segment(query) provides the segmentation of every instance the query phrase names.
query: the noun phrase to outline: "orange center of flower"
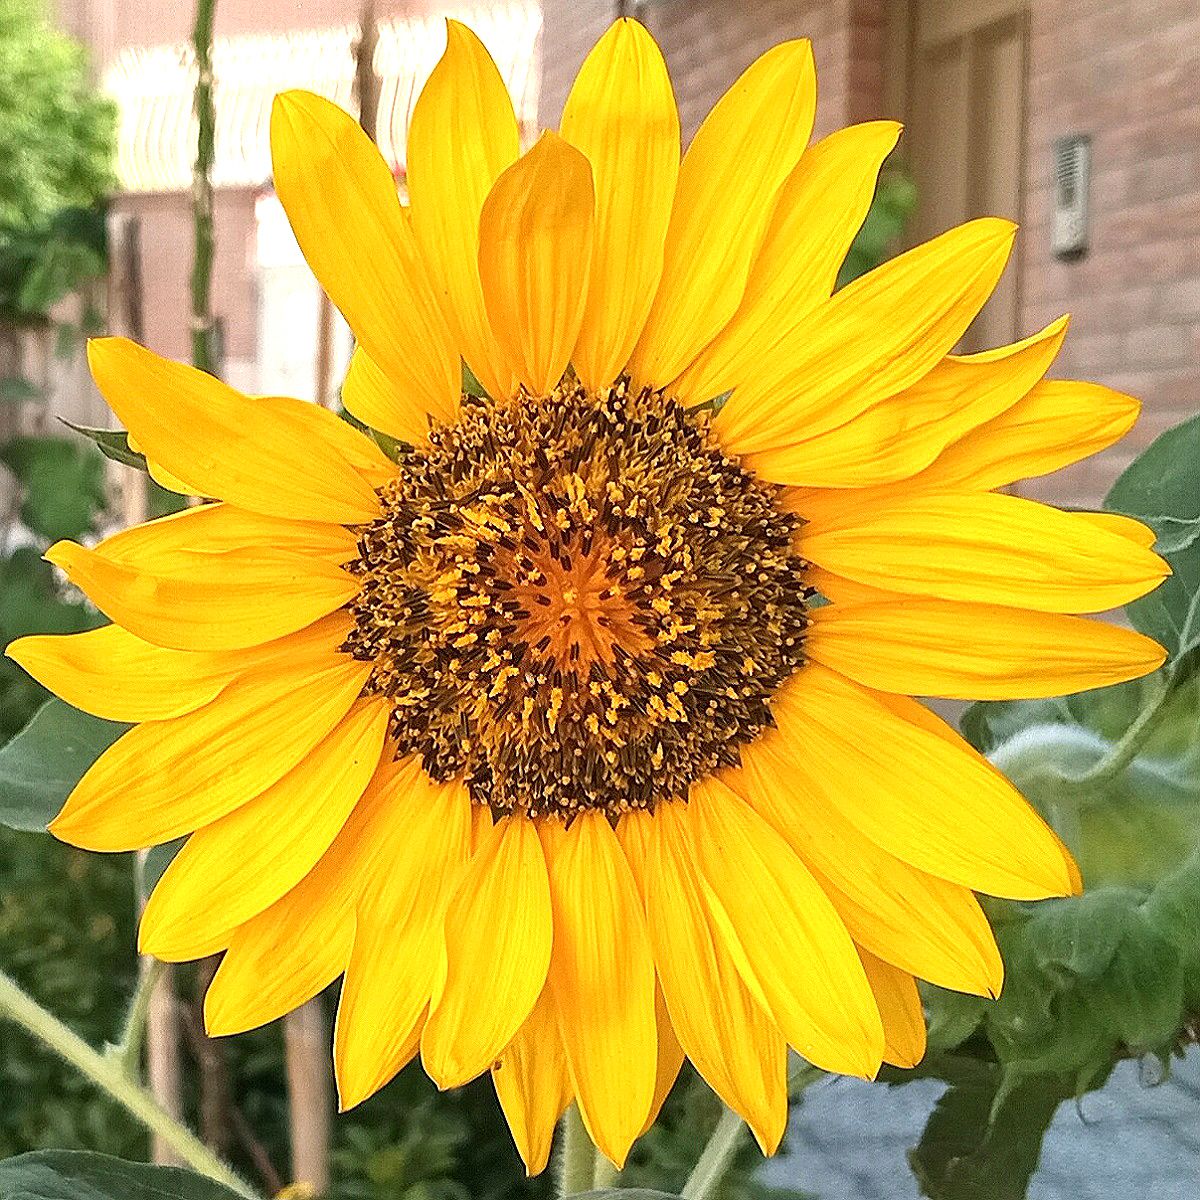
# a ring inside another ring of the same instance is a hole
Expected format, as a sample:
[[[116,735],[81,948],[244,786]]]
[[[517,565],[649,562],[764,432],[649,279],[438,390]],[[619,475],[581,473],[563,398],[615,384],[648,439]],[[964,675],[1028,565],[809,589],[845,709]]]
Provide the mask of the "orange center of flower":
[[[778,510],[775,490],[723,455],[708,431],[707,419],[648,389],[634,396],[621,384],[594,395],[568,381],[549,396],[492,401],[465,396],[459,421],[433,427],[428,447],[403,451],[398,478],[382,490],[383,517],[360,531],[360,558],[349,568],[364,576],[345,652],[374,664],[368,690],[393,700],[392,734],[401,753],[418,753],[434,778],[464,777],[473,798],[495,810],[561,815],[596,807],[612,815],[686,793],[691,781],[737,761],[738,749],[770,723],[769,698],[800,664],[809,590],[792,546],[797,519]]]

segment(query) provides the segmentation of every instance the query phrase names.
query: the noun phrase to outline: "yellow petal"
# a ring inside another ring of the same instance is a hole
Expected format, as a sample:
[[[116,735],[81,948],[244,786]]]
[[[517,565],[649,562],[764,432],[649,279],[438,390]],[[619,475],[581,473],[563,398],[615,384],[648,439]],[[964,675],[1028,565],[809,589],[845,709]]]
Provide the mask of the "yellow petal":
[[[878,509],[827,520],[814,518],[802,531],[799,544],[802,555],[826,569],[862,583],[903,593],[1066,613],[1095,612],[1117,607],[1153,589],[1170,571],[1161,558],[1122,535],[1070,513],[1020,497],[998,493],[942,494],[922,493]]]
[[[1100,512],[1075,512],[1076,519],[1104,531],[1128,539],[1144,549],[1152,549],[1158,539],[1154,529],[1139,520],[1116,513]]]
[[[828,792],[845,818],[888,853],[924,871],[975,890],[1018,900],[1068,895],[1075,889],[1055,836],[1013,786],[943,723],[939,733],[901,718],[868,691],[818,664],[809,663],[775,694],[772,706],[788,763],[810,756],[843,785]]]
[[[236,672],[234,666],[214,655],[166,649],[147,643],[115,624],[84,633],[58,636],[44,635],[25,637],[11,643],[4,652],[46,688],[76,708],[108,720],[130,722],[164,720],[191,712],[214,699]]]
[[[362,582],[332,564],[291,552],[259,549],[236,550],[218,554],[194,556],[194,563],[171,563],[170,572],[153,573],[115,563],[99,553],[68,542],[58,542],[44,555],[103,612],[142,639],[167,648],[187,650],[231,650],[263,643],[295,631],[340,608],[357,594]]]
[[[790,331],[774,338],[770,328],[755,347],[754,367],[746,371],[713,422],[724,446],[735,455],[773,449],[839,426],[880,401],[916,383],[936,365],[960,337],[994,289],[1011,250],[1016,227],[999,218],[983,218],[965,224],[903,254],[847,285]]]
[[[529,1177],[540,1174],[548,1162],[556,1125],[572,1098],[571,1084],[557,1018],[547,984],[527,1019],[492,1069],[492,1078],[500,1104]]]
[[[649,933],[665,1002],[679,1042],[701,1076],[727,1105],[745,1119],[765,1153],[775,1153],[787,1120],[786,1040],[750,993],[722,939],[713,930],[681,803],[659,803],[652,817],[639,818],[649,823],[649,869],[646,874],[646,895]],[[619,825],[623,827],[633,814],[625,814]]]
[[[908,478],[927,468],[950,443],[1015,403],[1032,388],[1050,366],[1061,345],[1068,324],[1065,316],[1024,341],[979,355],[959,358],[949,355],[913,385],[877,403],[842,426],[784,447],[748,455],[743,464],[765,478],[780,483],[820,487],[866,487]]]
[[[388,787],[397,767],[387,760],[318,864],[295,888],[232,933],[230,945],[205,999],[205,1026],[211,1036],[238,1033],[276,1019],[316,995],[344,971],[349,961],[355,932],[355,905],[365,865],[394,829],[392,793]]]
[[[550,957],[553,924],[545,858],[532,819],[517,814],[497,821],[460,879],[446,913],[446,979],[422,1036],[421,1052],[426,1071],[442,1088],[460,1086],[488,1068],[508,1045],[530,1013],[546,981]]]
[[[277,95],[271,112],[271,145],[275,187],[306,260],[366,352],[409,401],[444,419],[457,413],[460,384],[460,362],[457,349],[428,280],[411,228],[402,213],[394,179],[384,159],[354,118],[326,99],[297,89]]]
[[[887,603],[835,604],[813,610],[804,648],[812,658],[864,684],[886,691],[958,699],[1005,699],[1055,696],[1109,685],[1145,675],[1161,666],[1167,654],[1160,645],[1139,633],[1104,622],[1057,614],[1031,612],[992,604],[969,604],[921,597]]]
[[[533,395],[545,395],[559,382],[574,349],[586,299],[592,247],[595,201],[590,165],[585,157],[555,134],[547,132],[525,155],[500,175],[484,203],[480,219],[479,266],[485,302],[492,329],[513,374]]]
[[[641,1132],[645,1133],[654,1123],[682,1067],[684,1052],[675,1033],[660,985],[656,981],[655,994],[655,1012],[657,1028],[657,1067],[654,1094],[647,1120]],[[623,814],[616,827],[617,837],[633,875],[641,903],[645,908],[649,873],[653,816],[648,810],[636,809]]]
[[[139,725],[119,739],[87,771],[49,828],[60,839],[87,849],[110,851],[139,849],[165,842],[215,821],[268,788],[289,771],[346,715],[370,673],[370,665],[328,653],[324,659],[281,660],[271,667],[254,669],[230,683],[216,699],[186,716]]]
[[[698,130],[682,162],[666,237],[664,265],[658,290],[629,367],[636,383],[662,386],[679,375],[734,314],[742,298],[752,261],[774,206],[778,189],[796,164],[809,140],[815,111],[816,86],[811,44],[805,39],[775,45],[748,68],[718,102]]]
[[[224,935],[265,909],[300,882],[324,855],[364,792],[379,763],[391,709],[390,701],[378,697],[359,701],[344,718],[305,758],[266,791],[193,834],[159,881],[145,909],[139,931],[140,951],[168,961],[199,958],[228,943]]]
[[[874,196],[880,167],[895,145],[901,128],[897,122],[877,121],[852,126],[833,133],[806,151],[781,187],[760,248],[754,258],[741,303],[732,319],[669,390],[682,404],[699,404],[735,387],[753,362],[761,338],[796,324],[831,295],[839,271]]]
[[[855,942],[909,972],[949,989],[984,995],[997,995],[1003,978],[1002,962],[986,919],[971,890],[920,871],[883,850],[855,827],[832,797],[835,792],[853,788],[853,783],[801,753],[791,753],[780,730],[771,730],[742,750],[743,769],[724,773],[723,780],[747,800],[787,841],[826,891]]]
[[[93,377],[105,400],[154,461],[186,482],[195,494],[209,495],[270,516],[341,523],[367,522],[379,514],[379,501],[371,484],[333,441],[328,423],[339,419],[319,406],[284,397],[250,399],[194,368],[162,358],[123,338],[105,338],[88,341],[88,357]]]
[[[354,533],[341,525],[309,521],[284,520],[221,503],[192,507],[121,531],[103,540],[95,549],[97,553],[112,563],[153,573],[162,570],[167,573],[196,564],[196,556],[257,548],[306,555],[339,565],[357,556],[357,539]]]
[[[545,840],[554,917],[553,949],[548,976],[576,1100],[586,1128],[600,1151],[622,1168],[632,1143],[642,1130],[654,1096],[657,1062],[654,970],[642,906],[631,870],[604,813],[586,810],[559,837]]]
[[[392,775],[384,789],[390,800],[387,830],[364,865],[355,942],[340,1001],[335,1032],[335,1056],[341,1109],[352,1108],[380,1088],[414,1055],[442,956],[442,921],[449,896],[468,859],[471,818],[469,797],[461,783],[440,784],[429,778],[415,757]]]
[[[562,137],[585,154],[592,168],[596,192],[595,240],[587,303],[573,358],[574,369],[584,386],[596,390],[612,382],[623,369],[644,326],[662,271],[665,238],[679,170],[681,130],[673,93],[661,51],[641,23],[624,17],[615,21],[584,61],[566,102],[560,125]]]
[[[957,731],[922,702],[912,697],[877,691],[871,694],[894,713],[917,727],[937,735],[990,770],[1004,777],[990,761],[966,743]],[[1064,861],[1073,896],[1083,891],[1082,877],[1077,864],[1067,846],[1052,828],[1048,827]]]
[[[914,1067],[923,1059],[926,1048],[926,1028],[923,1010],[915,979],[859,947],[860,957],[883,1021],[885,1040],[885,1062],[904,1068]]]
[[[826,895],[785,841],[735,793],[715,778],[692,784],[687,815],[714,922],[752,991],[763,1001],[791,1047],[816,1066],[835,1072],[873,1078],[883,1057],[883,1034],[879,1016],[850,935]],[[795,964],[809,964],[808,970],[797,970]]]
[[[458,21],[448,20],[446,51],[432,72],[414,106],[408,133],[406,162],[413,231],[459,351],[489,395],[497,398],[510,395],[514,380],[492,334],[484,306],[478,266],[479,225],[484,199],[500,174],[519,157],[518,126],[509,95],[495,63],[474,33]]]
[[[424,407],[390,380],[359,345],[352,354],[347,374],[341,388],[341,398],[346,410],[369,427],[413,445],[420,445],[426,442],[429,429],[429,415]]]
[[[1136,399],[1097,384],[1057,380],[1042,381],[1016,404],[949,447],[917,481],[923,485],[947,489],[993,489],[1022,479],[1050,473],[1108,447],[1126,434],[1135,423],[1141,406]]]

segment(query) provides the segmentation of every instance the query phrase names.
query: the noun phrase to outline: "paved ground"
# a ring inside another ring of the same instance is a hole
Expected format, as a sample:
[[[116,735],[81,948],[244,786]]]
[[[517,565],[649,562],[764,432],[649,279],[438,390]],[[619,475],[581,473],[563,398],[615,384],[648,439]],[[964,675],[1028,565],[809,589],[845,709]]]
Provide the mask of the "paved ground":
[[[1194,1052],[1175,1065],[1169,1080],[1156,1087],[1145,1086],[1134,1063],[1122,1064],[1103,1091],[1084,1097],[1081,1117],[1073,1104],[1061,1106],[1044,1142],[1041,1164],[1030,1191],[1028,1200],[1200,1200],[1200,1053]],[[777,1184],[806,1190],[826,1200],[916,1200],[919,1194],[905,1161],[942,1086],[929,1080],[891,1089],[840,1079],[815,1086],[793,1117],[789,1135],[790,1155],[765,1164],[764,1177]]]

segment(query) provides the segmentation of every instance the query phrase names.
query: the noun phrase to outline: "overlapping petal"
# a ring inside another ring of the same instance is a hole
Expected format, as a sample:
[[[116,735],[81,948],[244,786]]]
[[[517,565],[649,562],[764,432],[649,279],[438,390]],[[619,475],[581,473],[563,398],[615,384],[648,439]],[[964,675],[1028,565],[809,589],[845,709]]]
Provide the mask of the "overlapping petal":
[[[479,269],[487,311],[496,340],[513,375],[533,395],[545,395],[558,383],[570,360],[584,314],[592,252],[595,200],[590,163],[580,152],[553,133],[545,133],[528,153],[500,175],[485,201],[480,218]]]

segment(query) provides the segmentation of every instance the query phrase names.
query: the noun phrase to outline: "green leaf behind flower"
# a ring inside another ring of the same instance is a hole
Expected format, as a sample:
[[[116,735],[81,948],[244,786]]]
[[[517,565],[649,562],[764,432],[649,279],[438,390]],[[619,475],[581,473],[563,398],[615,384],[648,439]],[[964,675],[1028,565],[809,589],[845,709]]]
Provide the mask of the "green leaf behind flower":
[[[129,726],[85,714],[53,698],[43,706],[25,728],[0,750],[0,823],[14,829],[30,831],[42,830],[61,808],[67,797],[89,767]]]

